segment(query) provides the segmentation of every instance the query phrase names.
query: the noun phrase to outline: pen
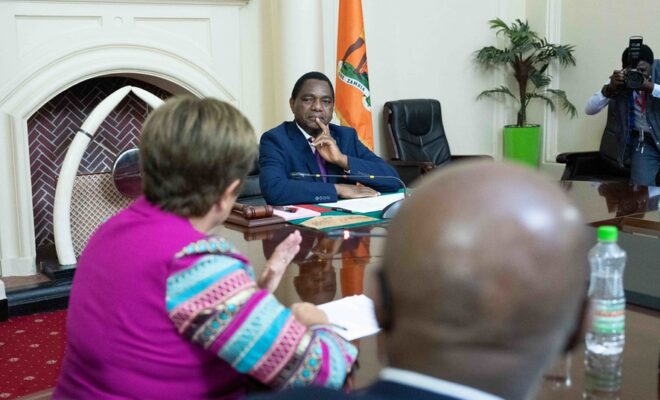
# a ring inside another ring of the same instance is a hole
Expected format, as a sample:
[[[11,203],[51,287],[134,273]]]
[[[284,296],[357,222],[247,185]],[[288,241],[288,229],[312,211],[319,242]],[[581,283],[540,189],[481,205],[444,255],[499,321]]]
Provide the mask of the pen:
[[[331,326],[338,329],[347,331],[349,329],[341,325],[334,323],[330,323],[330,327]]]
[[[344,326],[335,323],[327,322],[329,323],[311,325],[310,327],[328,327],[334,328],[340,330],[348,331],[348,328]]]
[[[344,208],[338,207],[332,207],[331,210],[341,212],[348,213],[352,213],[352,211]]]
[[[297,208],[296,207],[280,206],[274,206],[275,209],[282,211],[291,213],[295,213],[297,210]]]

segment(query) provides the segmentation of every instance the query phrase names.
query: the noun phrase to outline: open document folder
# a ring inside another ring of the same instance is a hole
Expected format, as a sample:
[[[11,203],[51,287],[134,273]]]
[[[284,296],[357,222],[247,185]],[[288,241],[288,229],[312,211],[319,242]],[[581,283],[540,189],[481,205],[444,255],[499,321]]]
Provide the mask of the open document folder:
[[[380,331],[376,318],[373,301],[368,297],[364,295],[354,295],[317,306],[326,313],[336,333],[350,341],[374,334]]]
[[[357,213],[364,213],[380,211],[392,203],[404,198],[404,193],[395,193],[391,194],[387,194],[374,197],[342,200],[332,203],[321,203],[320,206],[331,208],[332,207],[337,207]]]

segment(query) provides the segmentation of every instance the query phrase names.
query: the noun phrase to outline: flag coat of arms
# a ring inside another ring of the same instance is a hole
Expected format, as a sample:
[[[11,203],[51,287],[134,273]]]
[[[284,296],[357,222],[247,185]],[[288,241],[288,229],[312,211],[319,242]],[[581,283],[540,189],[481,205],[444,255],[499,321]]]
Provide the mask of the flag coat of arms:
[[[354,128],[363,144],[373,151],[373,131],[371,109],[371,102],[368,76],[367,55],[363,21],[361,0],[339,0],[339,15],[337,49],[337,67],[335,111],[342,125]]]

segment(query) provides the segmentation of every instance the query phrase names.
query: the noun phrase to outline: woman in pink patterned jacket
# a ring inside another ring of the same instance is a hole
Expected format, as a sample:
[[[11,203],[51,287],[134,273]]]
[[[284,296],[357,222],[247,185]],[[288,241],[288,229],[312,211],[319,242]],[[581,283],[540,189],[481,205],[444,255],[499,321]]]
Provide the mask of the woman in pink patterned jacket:
[[[248,121],[232,106],[218,100],[183,97],[168,101],[148,118],[142,132],[140,150],[144,195],[98,228],[80,257],[71,293],[67,325],[67,348],[54,398],[127,398],[156,399],[237,398],[244,395],[248,376],[274,388],[308,385],[341,387],[356,358],[356,348],[328,329],[326,315],[311,304],[300,303],[287,310],[272,294],[290,261],[298,251],[301,238],[299,232],[292,233],[277,247],[260,276],[256,277],[248,261],[223,239],[206,234],[226,219],[256,155],[255,135]]]

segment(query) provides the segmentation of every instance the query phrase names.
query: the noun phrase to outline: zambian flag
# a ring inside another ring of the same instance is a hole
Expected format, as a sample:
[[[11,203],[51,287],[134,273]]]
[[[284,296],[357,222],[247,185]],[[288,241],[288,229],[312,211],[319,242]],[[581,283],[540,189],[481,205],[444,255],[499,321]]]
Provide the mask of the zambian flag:
[[[373,132],[368,74],[366,43],[365,38],[362,11],[361,0],[339,0],[339,15],[337,49],[337,69],[335,111],[342,125],[355,128],[360,139],[369,149],[373,150]]]

